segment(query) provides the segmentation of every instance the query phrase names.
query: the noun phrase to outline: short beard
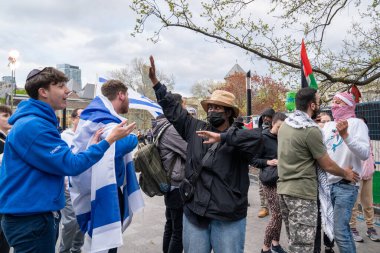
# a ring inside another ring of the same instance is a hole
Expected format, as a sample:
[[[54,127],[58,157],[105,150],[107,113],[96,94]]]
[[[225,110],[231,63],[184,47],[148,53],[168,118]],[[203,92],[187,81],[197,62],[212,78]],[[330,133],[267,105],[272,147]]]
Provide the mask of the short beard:
[[[317,118],[317,117],[320,112],[320,108],[316,109],[318,110],[314,110],[311,116],[311,120],[312,118],[313,120]]]

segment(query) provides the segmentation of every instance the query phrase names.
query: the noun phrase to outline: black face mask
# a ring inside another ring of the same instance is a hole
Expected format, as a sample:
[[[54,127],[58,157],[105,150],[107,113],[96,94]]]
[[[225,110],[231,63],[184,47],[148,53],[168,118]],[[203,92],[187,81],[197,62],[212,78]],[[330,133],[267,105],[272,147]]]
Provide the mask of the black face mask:
[[[224,114],[224,112],[218,112],[210,111],[212,112],[208,112],[207,117],[208,122],[214,127],[217,128],[222,125],[225,121]]]
[[[265,130],[263,129],[271,128],[271,123],[267,122],[265,122],[262,124],[262,129]]]

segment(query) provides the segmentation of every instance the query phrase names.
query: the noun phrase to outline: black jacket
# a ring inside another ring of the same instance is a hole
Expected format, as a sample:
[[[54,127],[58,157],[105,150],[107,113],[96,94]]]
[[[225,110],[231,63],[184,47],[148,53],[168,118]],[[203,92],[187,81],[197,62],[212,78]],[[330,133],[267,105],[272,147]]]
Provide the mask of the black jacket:
[[[270,129],[266,129],[262,131],[263,144],[263,148],[260,153],[255,154],[251,164],[255,167],[258,168],[264,168],[268,166],[267,163],[268,160],[277,159],[277,150],[278,144],[277,139],[277,135],[273,135],[269,130]]]
[[[257,130],[243,130],[236,127],[231,127],[221,135],[222,141],[218,147],[211,161],[211,166],[203,168],[197,181],[196,180],[195,191],[193,199],[185,204],[185,208],[189,209],[192,213],[202,217],[227,221],[234,221],[246,217],[247,213],[247,195],[249,186],[248,165],[254,155],[261,146],[261,133]],[[187,157],[185,171],[185,177],[189,179],[196,168],[200,167],[202,159],[212,144],[203,144],[203,139],[197,136],[196,130],[209,130],[217,132],[218,130],[210,126],[205,122],[194,118],[190,115],[182,107],[179,103],[174,101],[171,93],[167,93],[165,85],[158,83],[154,88],[158,102],[161,106],[167,119],[171,122],[183,139],[188,142],[187,151]]]

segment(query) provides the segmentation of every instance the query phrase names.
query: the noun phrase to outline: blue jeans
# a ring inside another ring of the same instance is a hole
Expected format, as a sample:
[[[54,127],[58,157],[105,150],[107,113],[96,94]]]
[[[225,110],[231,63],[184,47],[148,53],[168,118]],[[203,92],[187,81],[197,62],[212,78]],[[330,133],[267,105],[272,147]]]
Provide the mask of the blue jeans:
[[[354,185],[340,182],[331,185],[331,196],[334,212],[334,235],[336,243],[341,253],[356,253],[356,247],[352,235],[349,224],[351,217],[353,208],[357,198],[358,192],[359,187]]]
[[[17,216],[4,214],[1,223],[5,235],[10,246],[14,247],[15,252],[20,253],[54,253],[60,219],[59,215],[54,215],[50,212],[46,213],[23,216]]]
[[[246,218],[236,221],[227,221],[211,220],[209,226],[205,228],[198,227],[190,222],[184,214],[183,219],[183,244],[185,253],[210,253],[212,248],[215,253],[243,253],[244,249],[246,225]]]

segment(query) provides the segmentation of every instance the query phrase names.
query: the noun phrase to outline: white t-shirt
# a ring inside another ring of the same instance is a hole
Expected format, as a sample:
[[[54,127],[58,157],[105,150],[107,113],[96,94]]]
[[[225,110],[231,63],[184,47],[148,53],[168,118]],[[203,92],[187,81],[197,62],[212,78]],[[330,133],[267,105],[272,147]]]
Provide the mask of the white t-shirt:
[[[351,118],[347,120],[348,122],[348,137],[344,140],[339,134],[336,128],[336,121],[328,122],[324,125],[323,130],[324,143],[326,146],[327,151],[332,160],[334,160],[341,168],[345,169],[352,166],[354,171],[361,175],[362,168],[361,161],[367,160],[369,156],[370,152],[368,129],[365,123],[360,119],[355,118]],[[343,178],[338,176],[328,173],[328,184],[330,185],[339,181]]]
[[[73,142],[74,134],[73,130],[70,128],[68,128],[62,132],[61,135],[61,139],[65,141],[71,149],[71,147]],[[65,178],[66,188],[68,191],[68,177],[66,176]]]
[[[70,148],[71,148],[72,142],[73,144],[74,133],[72,129],[70,128],[69,128],[65,130],[61,133],[61,137],[63,141],[64,140],[67,143]]]

